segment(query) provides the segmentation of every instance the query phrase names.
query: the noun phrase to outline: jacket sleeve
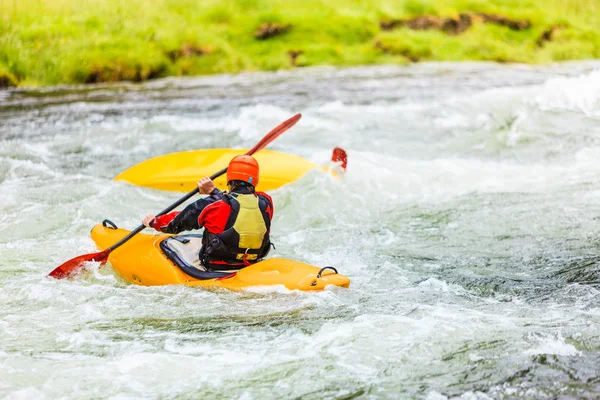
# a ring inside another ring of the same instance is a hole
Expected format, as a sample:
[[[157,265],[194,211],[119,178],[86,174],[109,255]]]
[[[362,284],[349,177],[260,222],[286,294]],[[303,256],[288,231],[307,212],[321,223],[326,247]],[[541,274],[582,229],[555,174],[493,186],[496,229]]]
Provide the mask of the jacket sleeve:
[[[222,197],[222,192],[216,189],[210,195],[186,206],[183,211],[170,213],[162,216],[156,217],[153,221],[152,226],[157,230],[166,233],[175,234],[180,232],[193,230],[202,228],[199,224],[199,217],[205,207],[221,199]]]
[[[181,212],[177,211],[175,211],[170,213],[158,216],[153,219],[150,225],[150,226],[160,232],[163,232],[163,229]]]

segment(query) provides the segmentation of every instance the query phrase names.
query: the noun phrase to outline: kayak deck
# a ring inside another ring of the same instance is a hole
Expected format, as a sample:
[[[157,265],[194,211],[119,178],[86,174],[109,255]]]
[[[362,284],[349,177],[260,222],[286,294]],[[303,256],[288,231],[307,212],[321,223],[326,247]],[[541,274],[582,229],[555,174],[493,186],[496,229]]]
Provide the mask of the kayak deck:
[[[262,286],[283,286],[290,290],[300,290],[307,291],[322,290],[331,285],[349,288],[350,281],[347,277],[336,273],[330,269],[323,270],[320,275],[321,268],[300,262],[281,258],[271,258],[242,269],[230,277],[200,280],[186,274],[182,270],[166,257],[160,248],[160,243],[167,237],[172,235],[160,234],[156,235],[138,234],[131,239],[128,243],[110,253],[108,261],[117,272],[128,281],[135,284],[146,286],[177,284],[202,287],[221,287],[233,290],[240,290],[251,287]],[[91,236],[98,248],[105,249],[127,235],[130,231],[123,229],[114,229],[105,227],[99,224],[92,229]]]

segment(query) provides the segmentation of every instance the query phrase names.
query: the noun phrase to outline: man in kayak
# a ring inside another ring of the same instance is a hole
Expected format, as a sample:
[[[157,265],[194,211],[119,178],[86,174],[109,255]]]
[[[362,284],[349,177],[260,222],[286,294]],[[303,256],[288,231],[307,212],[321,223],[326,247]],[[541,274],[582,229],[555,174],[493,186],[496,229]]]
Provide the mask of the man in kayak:
[[[199,255],[202,265],[211,270],[223,270],[240,269],[256,262],[268,255],[271,245],[269,234],[273,210],[272,198],[265,193],[254,191],[259,179],[259,165],[253,157],[248,155],[241,155],[233,158],[229,164],[227,172],[228,192],[223,192],[216,188],[212,180],[206,177],[197,182],[199,193],[209,195],[189,205],[181,212],[173,212],[157,217],[149,215],[143,220],[143,224],[160,232],[174,234],[186,231],[205,228],[202,241],[203,245]]]

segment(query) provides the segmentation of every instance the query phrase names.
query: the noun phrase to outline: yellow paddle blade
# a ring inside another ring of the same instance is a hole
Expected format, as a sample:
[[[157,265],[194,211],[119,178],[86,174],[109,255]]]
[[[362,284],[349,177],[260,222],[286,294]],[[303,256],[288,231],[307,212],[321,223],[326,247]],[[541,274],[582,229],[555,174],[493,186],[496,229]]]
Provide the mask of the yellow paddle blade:
[[[237,155],[244,154],[249,149],[211,149],[188,151],[168,154],[149,159],[130,168],[118,175],[115,180],[128,182],[135,185],[169,191],[188,192],[194,189],[198,180],[228,166],[230,160]],[[268,150],[263,150],[253,155],[259,163],[260,171],[260,178],[257,190],[264,191],[270,191],[298,179],[314,168],[322,168],[317,165],[299,156]],[[216,186],[222,190],[226,190],[226,176],[215,179]]]

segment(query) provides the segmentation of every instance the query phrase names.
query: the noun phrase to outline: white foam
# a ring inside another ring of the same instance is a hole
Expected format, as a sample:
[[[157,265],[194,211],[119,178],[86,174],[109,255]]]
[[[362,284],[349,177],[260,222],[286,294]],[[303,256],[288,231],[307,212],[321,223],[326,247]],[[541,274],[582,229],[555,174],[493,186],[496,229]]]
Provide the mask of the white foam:
[[[448,397],[443,395],[440,393],[436,391],[430,391],[427,395],[425,399],[428,400],[448,400]]]
[[[545,111],[567,111],[582,112],[589,116],[600,117],[600,69],[577,77],[565,77],[551,78],[540,88],[533,101],[536,106]]]
[[[283,285],[273,285],[271,286],[255,286],[244,288],[243,290],[250,293],[265,294],[277,293],[280,294],[289,294],[295,292],[288,289]]]
[[[406,201],[422,200],[435,202],[470,193],[543,192],[556,188],[581,182],[596,181],[600,175],[600,165],[597,161],[600,154],[600,147],[582,149],[576,155],[574,161],[569,164],[550,165],[539,163],[524,164],[513,162],[505,162],[485,161],[477,159],[449,159],[417,160],[403,159],[376,154],[353,151],[352,156],[353,167],[348,173],[345,179],[350,185],[358,187],[368,187],[367,191],[374,193],[384,191],[395,194]],[[378,175],[378,179],[368,179],[374,174]]]
[[[444,292],[449,292],[449,288],[447,283],[443,281],[439,280],[435,278],[430,278],[418,284],[419,287],[428,288],[432,290]]]
[[[11,392],[10,394],[4,398],[7,400],[29,400],[34,399],[39,400],[43,400],[48,398],[45,393],[33,387],[23,388],[23,389]]]
[[[562,356],[575,356],[581,354],[573,345],[566,343],[563,337],[559,334],[556,338],[546,338],[540,339],[538,345],[530,349],[526,350],[525,354],[533,355],[548,354]]]
[[[492,397],[482,392],[476,391],[475,392],[471,391],[467,391],[459,397],[458,398],[462,400],[492,400]]]

